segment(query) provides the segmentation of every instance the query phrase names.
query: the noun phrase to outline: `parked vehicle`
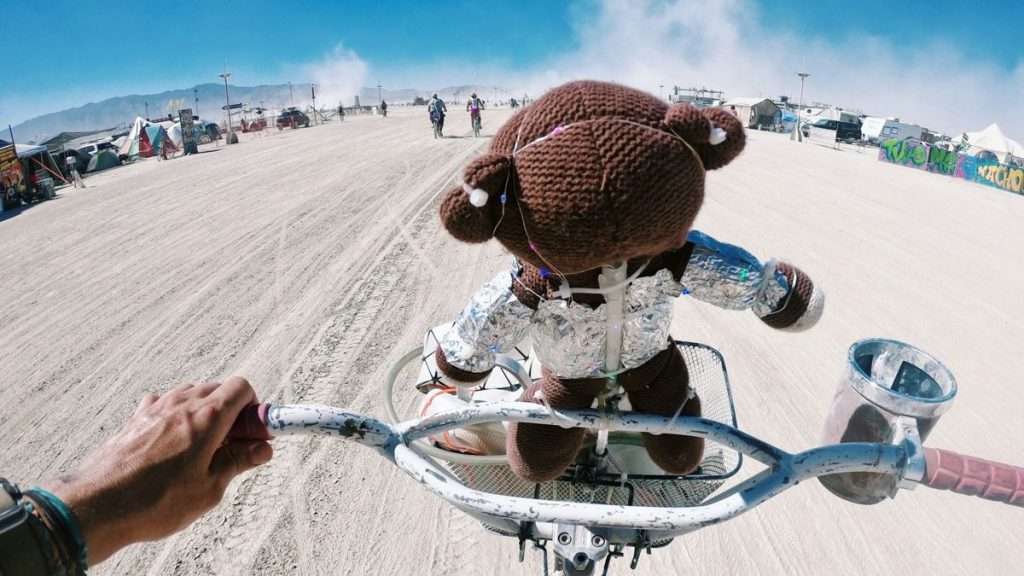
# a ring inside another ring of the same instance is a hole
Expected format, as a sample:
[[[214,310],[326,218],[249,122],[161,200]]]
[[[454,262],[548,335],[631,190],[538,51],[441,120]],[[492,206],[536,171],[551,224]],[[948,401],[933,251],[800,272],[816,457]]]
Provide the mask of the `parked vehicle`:
[[[866,117],[862,128],[863,138],[873,144],[877,144],[881,141],[887,140],[893,138],[904,139],[908,138],[921,139],[926,131],[923,127],[917,125],[901,123],[897,120],[875,117]]]
[[[85,145],[77,149],[79,155],[84,156],[88,162],[88,158],[94,155],[98,152],[105,149],[110,149],[117,153],[116,147],[109,141],[107,142],[96,142]]]
[[[299,126],[308,127],[310,123],[309,117],[303,112],[295,108],[289,108],[284,110],[283,110],[277,118],[276,125],[279,130],[287,127],[296,128]]]
[[[213,122],[209,122],[200,119],[194,121],[194,129],[197,142],[201,144],[209,143],[218,140],[221,136],[221,131],[218,125]]]
[[[66,159],[69,157],[73,158],[76,170],[82,175],[87,171],[89,159],[88,155],[82,154],[76,149],[68,149],[53,154],[54,160],[60,168],[65,178],[70,178],[70,171]]]
[[[4,189],[0,189],[0,213],[18,206],[23,203],[28,204],[33,202],[52,199],[55,194],[53,181],[45,171],[41,170],[33,172],[28,182],[8,186]]]
[[[836,131],[836,141],[849,143],[859,141],[862,139],[861,125],[855,123],[826,119],[820,119],[812,124],[803,124],[801,127],[804,137],[808,137],[812,128],[816,128]]]

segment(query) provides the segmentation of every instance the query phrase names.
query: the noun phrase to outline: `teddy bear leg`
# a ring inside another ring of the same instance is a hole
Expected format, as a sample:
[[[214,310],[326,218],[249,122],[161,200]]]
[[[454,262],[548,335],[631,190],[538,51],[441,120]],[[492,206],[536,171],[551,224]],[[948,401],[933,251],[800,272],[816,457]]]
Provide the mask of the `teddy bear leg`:
[[[511,423],[508,430],[506,452],[511,469],[519,477],[532,482],[542,482],[556,479],[573,463],[581,446],[585,431],[579,428],[564,429],[556,425]],[[582,380],[571,380],[561,381],[545,370],[544,377],[532,385],[523,393],[521,401],[540,404],[541,400],[535,397],[537,390],[541,391],[545,402],[555,409],[586,409],[592,405],[595,395],[590,389],[600,387],[600,381]]]
[[[701,416],[701,405],[699,397],[694,397],[688,400],[689,382],[688,373],[684,360],[674,345],[665,351],[668,353],[663,368],[652,376],[646,387],[628,390],[627,393],[634,410],[664,416],[672,416],[683,402],[686,402],[679,416]],[[663,434],[657,435],[644,433],[642,436],[648,453],[654,462],[669,474],[684,475],[696,469],[700,462],[704,451],[704,438]]]

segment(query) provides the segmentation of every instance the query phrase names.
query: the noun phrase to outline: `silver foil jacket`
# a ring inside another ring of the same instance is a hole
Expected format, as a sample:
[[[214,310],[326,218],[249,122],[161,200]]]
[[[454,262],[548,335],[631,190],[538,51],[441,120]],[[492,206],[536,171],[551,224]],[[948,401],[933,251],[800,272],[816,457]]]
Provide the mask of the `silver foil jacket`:
[[[529,332],[534,350],[543,365],[560,378],[582,378],[607,376],[603,369],[608,326],[606,304],[595,307],[561,299],[542,299],[535,312],[522,304],[511,291],[511,283],[517,281],[518,263],[509,271],[503,271],[474,294],[442,341],[441,347],[449,363],[465,371],[483,373],[494,367],[494,354],[510,350]],[[751,308],[760,317],[774,310],[789,291],[789,284],[772,261],[764,265],[743,249],[719,242],[695,230],[688,238],[695,246],[681,279],[677,282],[668,269],[660,269],[652,275],[635,279],[625,290],[622,326],[621,371],[640,366],[668,346],[673,298],[680,295],[693,297],[722,308],[737,310]]]

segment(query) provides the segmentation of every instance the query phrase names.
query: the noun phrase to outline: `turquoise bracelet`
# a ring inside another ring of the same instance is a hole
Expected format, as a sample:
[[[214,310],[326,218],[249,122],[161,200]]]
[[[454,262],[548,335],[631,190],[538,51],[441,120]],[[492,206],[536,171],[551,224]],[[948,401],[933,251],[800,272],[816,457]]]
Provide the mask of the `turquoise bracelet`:
[[[50,492],[40,487],[36,487],[31,490],[26,491],[25,494],[40,504],[41,511],[47,514],[52,522],[60,524],[59,531],[63,533],[68,541],[64,543],[66,547],[73,546],[73,550],[69,550],[69,555],[73,555],[72,560],[76,563],[77,573],[84,574],[87,569],[88,549],[80,530],[78,519],[62,500]]]

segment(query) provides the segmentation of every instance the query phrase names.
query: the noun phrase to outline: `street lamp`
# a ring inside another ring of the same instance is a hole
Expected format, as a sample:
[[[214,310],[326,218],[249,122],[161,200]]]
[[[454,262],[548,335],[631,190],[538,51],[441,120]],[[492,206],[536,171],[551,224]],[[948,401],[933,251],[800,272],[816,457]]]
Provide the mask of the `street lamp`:
[[[195,110],[194,114],[197,116],[199,115],[198,104],[198,93],[197,89],[194,89]]]
[[[382,96],[381,89],[382,87],[378,78],[378,83],[376,87],[378,88],[378,102],[382,102]]]
[[[294,108],[294,101],[292,88],[292,84],[289,80],[289,83],[288,81],[290,97],[291,107]]]
[[[317,114],[316,103],[315,88],[315,84],[311,84],[311,94],[312,100],[313,116],[314,126],[317,122]]]
[[[803,96],[805,79],[811,75],[809,73],[801,72],[796,74],[801,78],[801,85],[797,117],[794,133],[791,137],[791,140],[797,139],[795,140],[802,142],[801,121],[801,113],[803,106]]]
[[[148,102],[144,102],[146,117],[147,122],[149,119],[148,106]]]
[[[663,97],[663,91],[664,85],[660,84],[659,85],[659,99],[662,99]]]
[[[227,142],[230,143],[233,135],[230,115],[231,113],[230,102],[228,92],[228,79],[231,75],[231,73],[226,71],[218,75],[224,79],[225,89],[225,96],[226,104],[225,108],[227,115],[227,130],[228,134],[227,138]]]

